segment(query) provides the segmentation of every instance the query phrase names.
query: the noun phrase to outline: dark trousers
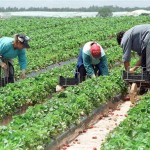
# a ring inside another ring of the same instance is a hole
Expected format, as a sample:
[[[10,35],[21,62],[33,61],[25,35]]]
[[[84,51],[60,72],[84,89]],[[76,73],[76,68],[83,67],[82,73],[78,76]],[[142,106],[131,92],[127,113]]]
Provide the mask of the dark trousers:
[[[80,82],[85,81],[87,73],[85,68],[83,64],[78,68],[77,72],[79,72]],[[93,65],[94,73],[99,76],[100,75],[98,66],[97,65]]]
[[[7,74],[7,76],[4,71],[0,66],[0,86],[4,86],[9,83],[14,83],[14,69],[13,65],[9,62],[8,61],[4,63],[8,64],[7,65],[8,69],[6,70]]]
[[[86,75],[86,71],[84,65],[81,65],[78,69],[80,80],[80,82],[85,81]]]
[[[8,83],[14,83],[14,69],[13,65],[9,62],[8,61],[9,70],[8,68],[9,74],[8,79]]]
[[[144,66],[143,71],[146,71],[146,49],[145,47],[142,51],[141,60],[141,65],[143,68]]]

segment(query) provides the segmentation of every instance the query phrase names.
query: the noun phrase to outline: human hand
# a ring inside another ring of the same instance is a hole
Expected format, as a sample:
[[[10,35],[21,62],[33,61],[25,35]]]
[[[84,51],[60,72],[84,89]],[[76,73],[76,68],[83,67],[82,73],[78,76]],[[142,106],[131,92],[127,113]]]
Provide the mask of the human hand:
[[[91,78],[95,78],[96,77],[94,73],[93,75],[92,73]]]
[[[0,65],[2,68],[6,70],[7,68],[7,67],[6,63],[2,62],[1,61]]]
[[[135,69],[134,68],[130,68],[129,71],[129,73],[134,73],[135,71]]]
[[[57,85],[56,88],[56,92],[60,92],[64,90],[64,87],[59,85]]]
[[[23,70],[20,75],[21,80],[22,79],[25,79],[26,77],[25,70]]]

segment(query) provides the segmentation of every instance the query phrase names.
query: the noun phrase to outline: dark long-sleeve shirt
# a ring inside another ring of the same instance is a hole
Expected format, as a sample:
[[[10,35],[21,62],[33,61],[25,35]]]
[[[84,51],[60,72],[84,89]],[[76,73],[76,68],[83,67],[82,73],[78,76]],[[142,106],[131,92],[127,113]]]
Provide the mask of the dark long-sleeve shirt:
[[[123,58],[123,62],[130,62],[131,56],[131,50],[135,51],[140,57],[141,55],[141,53],[143,49],[147,46],[150,38],[150,24],[144,24],[142,25],[138,25],[133,27],[127,31],[125,33],[121,41],[121,46],[123,49],[123,54],[124,52]]]

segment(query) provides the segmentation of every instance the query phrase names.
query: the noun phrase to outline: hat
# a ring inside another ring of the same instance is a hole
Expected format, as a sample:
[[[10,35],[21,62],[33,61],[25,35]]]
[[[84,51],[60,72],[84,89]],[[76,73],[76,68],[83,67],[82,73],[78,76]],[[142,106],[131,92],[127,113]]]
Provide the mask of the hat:
[[[91,46],[90,51],[92,56],[96,58],[99,57],[100,57],[101,53],[101,49],[99,45],[96,43],[95,43]]]
[[[25,48],[30,48],[30,47],[28,43],[29,39],[29,37],[21,34],[19,34],[18,37],[18,41],[20,41],[23,45]]]

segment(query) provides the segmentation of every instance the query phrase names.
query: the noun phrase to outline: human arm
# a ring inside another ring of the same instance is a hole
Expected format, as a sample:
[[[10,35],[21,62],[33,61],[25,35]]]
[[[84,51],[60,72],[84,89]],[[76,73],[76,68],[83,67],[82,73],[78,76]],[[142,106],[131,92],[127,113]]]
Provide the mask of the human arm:
[[[107,59],[105,54],[104,56],[100,58],[100,62],[99,67],[100,74],[99,75],[105,76],[109,75],[108,66],[108,64]]]
[[[18,59],[21,71],[20,79],[21,78],[23,79],[26,78],[26,73],[25,75],[26,71],[27,63],[26,57],[26,53],[24,49],[20,51],[19,50]]]
[[[129,35],[124,36],[121,42],[121,46],[123,50],[123,54],[122,61],[124,62],[124,66],[125,70],[128,70],[129,66],[130,66],[131,54],[132,41],[132,37],[131,34],[127,34]]]
[[[2,56],[0,56],[0,65],[3,69],[7,69],[7,67],[6,63],[2,62],[2,58],[1,60]]]
[[[6,63],[2,62],[0,62],[0,66],[4,69],[5,69],[6,71],[7,67]]]
[[[6,62],[5,64],[2,60],[2,56],[5,51],[8,47],[6,44],[1,44],[0,47],[0,65],[2,68],[6,70],[7,68]]]
[[[127,72],[130,65],[130,62],[124,62],[124,67]]]
[[[93,67],[91,63],[91,59],[90,56],[84,53],[83,53],[82,57],[83,55],[83,64],[87,73],[87,75],[93,78],[95,77],[95,75]]]
[[[141,66],[141,61],[142,57],[140,56],[139,60],[137,61],[134,67],[130,68],[129,72],[130,71],[131,73],[135,73],[133,72],[140,67],[138,66]]]

